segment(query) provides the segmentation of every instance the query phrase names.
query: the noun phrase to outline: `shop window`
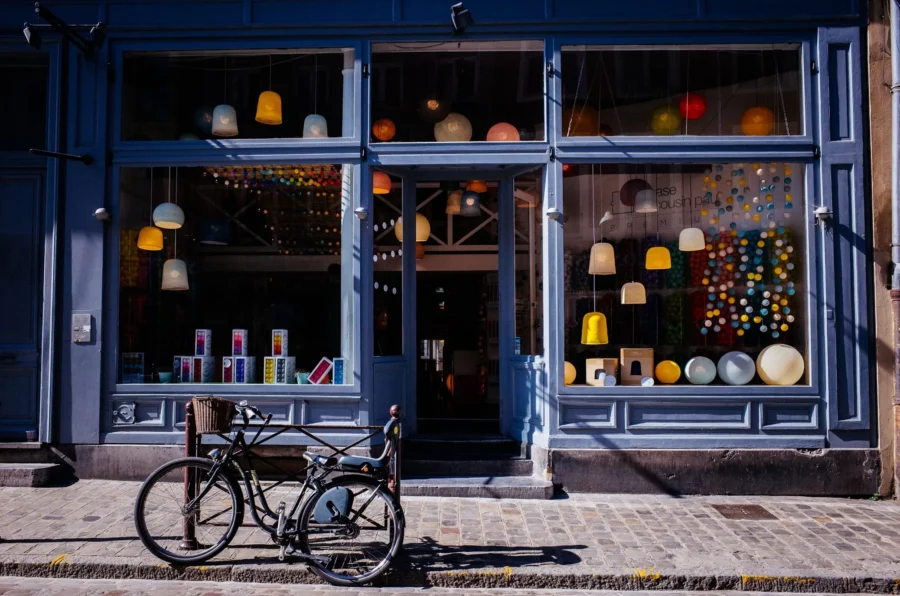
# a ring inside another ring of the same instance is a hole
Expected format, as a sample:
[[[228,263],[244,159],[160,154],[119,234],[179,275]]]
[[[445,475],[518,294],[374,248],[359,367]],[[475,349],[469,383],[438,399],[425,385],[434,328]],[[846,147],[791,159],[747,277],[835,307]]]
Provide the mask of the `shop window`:
[[[746,162],[687,165],[564,165],[564,234],[565,342],[565,382],[571,385],[780,385],[807,384],[807,304],[803,164]]]
[[[374,286],[373,291],[374,305],[374,356],[398,356],[403,354],[403,303],[402,246],[397,237],[397,226],[402,224],[402,203],[401,180],[390,176],[384,172],[376,170],[373,174],[373,218],[374,248],[373,252]]]
[[[454,42],[445,43],[379,43],[373,45],[371,136],[373,142],[399,142],[544,141],[544,83],[543,50],[541,42]]]
[[[348,238],[342,222],[353,214],[351,166],[282,164],[278,165],[177,168],[127,168],[121,170],[119,280],[119,383],[148,383],[351,384],[347,335],[350,331],[352,284],[345,273],[352,270],[352,239]]]
[[[657,136],[787,136],[804,134],[800,44],[772,44],[764,46],[730,45],[718,46],[640,47],[618,46],[564,46],[562,52],[563,112],[560,135],[566,137],[630,135]]]
[[[33,148],[46,149],[48,72],[49,64],[47,53],[30,51],[28,52],[0,52],[0,76],[6,81],[14,82],[16,92],[6,92],[0,96],[0,113],[7,115],[0,130],[0,151],[15,151]]]
[[[542,174],[538,171],[519,176],[515,180],[514,200],[515,206],[514,218],[515,222],[515,282],[516,342],[514,351],[519,355],[543,355],[543,308],[542,301],[544,281],[542,259],[542,218],[543,214],[542,183]]]
[[[353,76],[353,51],[348,49],[305,50],[227,53],[223,52],[127,53],[124,60],[122,141],[140,141],[292,138],[315,139],[352,136],[352,130],[344,130],[343,116],[354,114],[353,97],[344,97],[344,78]]]

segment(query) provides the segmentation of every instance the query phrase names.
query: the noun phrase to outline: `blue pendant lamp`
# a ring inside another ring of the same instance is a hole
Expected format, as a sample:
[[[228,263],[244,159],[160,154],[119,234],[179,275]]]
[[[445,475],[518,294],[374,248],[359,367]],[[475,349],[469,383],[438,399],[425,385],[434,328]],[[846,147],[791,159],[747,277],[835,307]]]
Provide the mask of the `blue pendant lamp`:
[[[462,194],[460,210],[460,215],[464,217],[477,217],[481,215],[480,197],[478,193],[471,191],[467,191]]]

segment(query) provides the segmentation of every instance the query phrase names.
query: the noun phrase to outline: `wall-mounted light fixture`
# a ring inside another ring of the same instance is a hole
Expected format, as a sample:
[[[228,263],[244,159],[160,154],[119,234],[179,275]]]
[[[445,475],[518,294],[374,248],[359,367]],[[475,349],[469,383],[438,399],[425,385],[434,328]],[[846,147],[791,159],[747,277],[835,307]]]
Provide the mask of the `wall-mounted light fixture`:
[[[67,39],[84,54],[87,56],[92,54],[102,46],[105,40],[105,32],[106,26],[103,22],[99,22],[94,25],[69,25],[63,21],[48,8],[44,6],[39,2],[35,2],[34,8],[36,16],[47,21],[48,25],[39,25],[26,22],[23,27],[23,33],[29,46],[35,49],[41,49],[42,40],[40,29],[50,27]],[[88,35],[85,39],[76,29],[88,29]]]
[[[466,29],[468,27],[474,24],[474,20],[469,10],[461,2],[451,6],[451,18],[454,34],[462,34]]]

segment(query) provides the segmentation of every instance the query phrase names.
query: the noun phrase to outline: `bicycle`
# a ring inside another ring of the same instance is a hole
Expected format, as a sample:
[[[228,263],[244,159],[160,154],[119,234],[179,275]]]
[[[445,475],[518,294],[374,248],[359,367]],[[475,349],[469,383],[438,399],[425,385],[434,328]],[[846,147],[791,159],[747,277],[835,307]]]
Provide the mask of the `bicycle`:
[[[403,510],[388,487],[387,464],[399,441],[399,421],[393,419],[384,426],[385,449],[379,458],[348,456],[333,458],[306,452],[302,455],[310,464],[298,495],[289,509],[283,501],[272,512],[250,457],[254,446],[273,417],[270,413],[249,443],[244,439],[252,418],[265,418],[259,409],[242,402],[236,408],[244,422],[226,450],[214,450],[206,457],[185,457],[166,463],[153,472],[141,486],[135,505],[134,516],[137,532],[144,546],[159,559],[178,565],[197,564],[209,560],[227,547],[243,523],[245,501],[249,504],[252,520],[280,547],[279,560],[292,555],[307,563],[313,572],[330,584],[341,586],[358,586],[372,581],[384,573],[402,545],[405,527]],[[244,498],[238,479],[242,479],[248,498]],[[189,540],[187,536],[196,537],[196,544]]]

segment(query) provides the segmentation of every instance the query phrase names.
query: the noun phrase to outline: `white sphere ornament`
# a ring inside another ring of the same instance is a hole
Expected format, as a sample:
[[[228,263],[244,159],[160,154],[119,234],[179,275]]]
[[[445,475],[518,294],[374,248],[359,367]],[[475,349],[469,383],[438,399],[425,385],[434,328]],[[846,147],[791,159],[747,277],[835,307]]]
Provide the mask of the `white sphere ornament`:
[[[717,365],[718,376],[728,385],[746,385],[752,380],[756,372],[756,365],[753,359],[748,355],[739,351],[733,351],[727,353],[721,357]]]
[[[182,227],[185,220],[185,216],[183,211],[178,205],[169,202],[159,204],[154,210],[152,216],[153,221],[156,226],[163,229],[178,229]]]
[[[463,115],[456,113],[450,113],[446,118],[434,125],[434,135],[437,142],[467,142],[471,140],[472,134],[472,127],[470,121]]]
[[[697,385],[705,385],[710,383],[715,379],[717,371],[716,366],[710,359],[702,356],[698,356],[689,360],[686,365],[684,371],[685,378],[691,383]]]
[[[757,371],[764,382],[769,385],[794,385],[803,377],[805,366],[804,359],[801,353],[794,348],[785,344],[774,344],[763,349],[757,358],[756,363]]]

